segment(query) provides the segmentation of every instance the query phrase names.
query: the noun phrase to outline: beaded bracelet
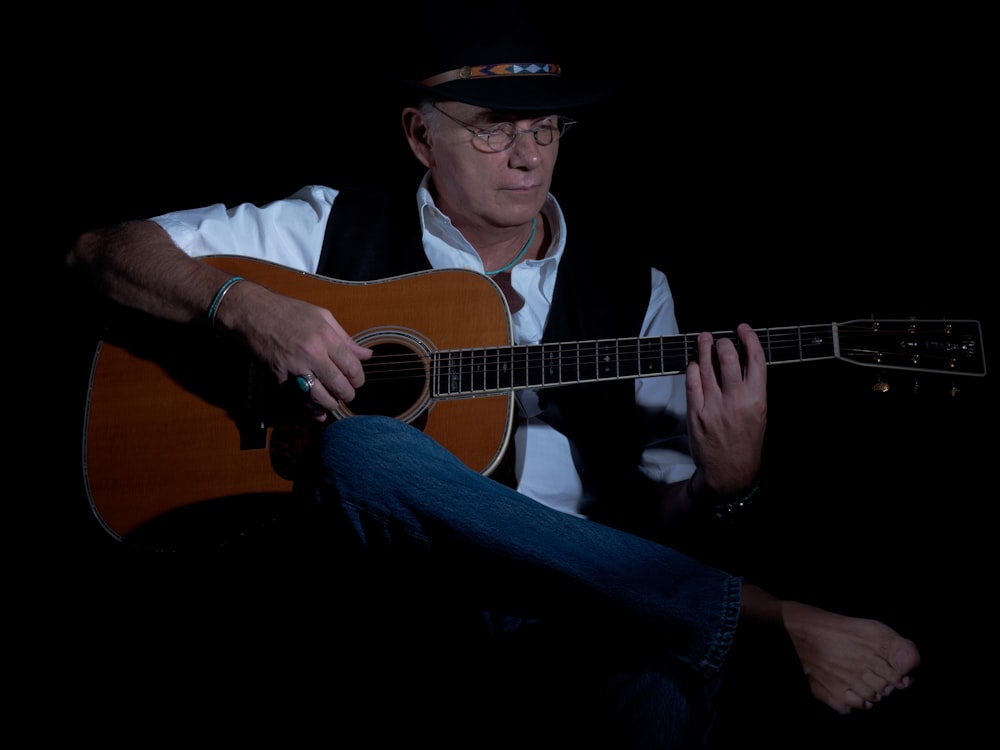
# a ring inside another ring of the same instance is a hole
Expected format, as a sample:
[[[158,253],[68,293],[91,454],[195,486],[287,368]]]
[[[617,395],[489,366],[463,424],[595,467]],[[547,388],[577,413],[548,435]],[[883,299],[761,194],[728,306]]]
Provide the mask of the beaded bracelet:
[[[739,499],[730,502],[711,505],[711,514],[713,518],[720,520],[731,518],[737,514],[748,509],[752,505],[754,497],[760,489],[759,480],[755,480],[754,484],[746,494]],[[691,490],[691,480],[689,479],[685,489],[689,498],[696,504],[703,503],[704,497],[700,500],[694,496]]]
[[[712,511],[713,518],[720,520],[730,517],[749,508],[753,504],[753,499],[759,490],[759,481],[755,481],[751,488],[743,497],[738,500],[713,506]]]
[[[220,287],[208,309],[207,316],[209,324],[213,331],[215,327],[215,320],[220,305],[224,297],[232,287],[237,283],[244,280],[242,277],[234,276],[225,281]]]

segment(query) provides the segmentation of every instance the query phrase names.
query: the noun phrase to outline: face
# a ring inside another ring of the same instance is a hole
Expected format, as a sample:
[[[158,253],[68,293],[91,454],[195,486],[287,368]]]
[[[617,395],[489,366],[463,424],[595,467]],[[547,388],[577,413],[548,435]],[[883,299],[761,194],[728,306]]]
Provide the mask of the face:
[[[539,145],[530,133],[520,133],[510,148],[499,152],[489,151],[484,142],[452,117],[475,130],[486,130],[506,120],[521,130],[537,128],[553,118],[495,112],[459,102],[447,101],[435,105],[439,111],[422,112],[416,108],[404,111],[404,122],[411,148],[419,160],[431,171],[432,186],[437,204],[459,228],[473,226],[480,229],[518,226],[530,221],[542,207],[550,188],[559,145],[558,140],[546,145]]]

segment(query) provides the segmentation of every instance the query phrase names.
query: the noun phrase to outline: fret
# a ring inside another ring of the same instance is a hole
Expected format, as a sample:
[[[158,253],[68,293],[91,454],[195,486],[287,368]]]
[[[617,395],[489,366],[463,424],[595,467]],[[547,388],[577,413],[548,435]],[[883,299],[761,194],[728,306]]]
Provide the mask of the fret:
[[[697,335],[693,334],[688,334],[681,336],[684,342],[685,360],[685,368],[689,362],[696,361],[698,356],[697,339]]]
[[[557,385],[562,382],[561,375],[561,344],[543,344],[541,347],[541,357],[543,365],[542,372],[542,382],[546,385]]]
[[[486,389],[486,350],[482,348],[472,350],[470,358],[470,392],[475,393],[483,393]]]
[[[656,374],[663,372],[663,350],[661,338],[645,338],[636,340],[637,354],[637,374]]]
[[[580,354],[579,345],[575,342],[567,342],[559,345],[560,357],[560,364],[559,383],[572,383],[579,382],[580,378]]]
[[[471,393],[473,350],[468,349],[461,352],[459,366],[459,387],[455,395]]]
[[[765,361],[769,363],[773,361],[773,351],[771,337],[771,329],[762,329],[757,332],[765,355]]]
[[[830,359],[836,356],[834,328],[830,325],[799,327],[801,344],[799,361]],[[804,330],[809,332],[803,341],[800,333]]]
[[[508,388],[512,388],[514,384],[514,357],[513,350],[509,347],[496,347],[496,369],[497,373],[496,382],[498,390],[504,390]]]
[[[640,364],[640,348],[639,339],[635,338],[629,339],[619,339],[617,347],[618,354],[617,359],[619,378],[635,378],[642,374]]]
[[[492,347],[484,350],[484,391],[498,391],[503,389],[504,387],[501,383],[502,368],[501,363],[501,349],[498,347]]]
[[[542,346],[537,345],[535,346],[526,347],[526,360],[525,364],[526,380],[527,387],[539,387],[546,384],[545,377],[545,364],[543,350]]]
[[[438,352],[435,358],[436,364],[433,381],[435,394],[439,397],[447,397],[457,392],[461,384],[458,375],[457,362],[460,358],[460,350]]]
[[[758,336],[764,341],[766,336],[767,344],[765,348],[766,361],[770,364],[828,359],[837,357],[834,330],[831,325],[815,325],[813,326],[797,326],[767,329],[766,331],[758,331]]]
[[[511,386],[516,389],[522,389],[528,386],[528,369],[527,365],[528,355],[528,346],[513,346],[511,349]]]
[[[596,342],[590,341],[578,343],[579,379],[582,382],[588,382],[596,380],[598,376],[597,361],[598,359],[597,346]]]
[[[596,341],[597,366],[598,370],[598,378],[603,379],[612,379],[618,377],[617,356],[617,342],[613,340]]]

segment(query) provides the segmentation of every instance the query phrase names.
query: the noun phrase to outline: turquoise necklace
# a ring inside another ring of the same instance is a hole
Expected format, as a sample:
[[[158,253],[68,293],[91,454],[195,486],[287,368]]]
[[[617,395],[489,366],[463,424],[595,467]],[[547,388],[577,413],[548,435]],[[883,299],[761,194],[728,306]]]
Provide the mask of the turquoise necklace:
[[[487,276],[493,276],[508,270],[518,263],[525,255],[533,242],[537,226],[537,214],[533,219],[531,232],[526,243],[517,255],[511,261],[501,268],[491,271],[485,271]]]

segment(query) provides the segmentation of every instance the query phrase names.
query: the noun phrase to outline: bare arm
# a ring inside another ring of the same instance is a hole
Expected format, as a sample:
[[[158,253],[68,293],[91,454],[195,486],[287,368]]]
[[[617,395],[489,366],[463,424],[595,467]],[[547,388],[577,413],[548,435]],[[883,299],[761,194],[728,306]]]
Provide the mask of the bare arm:
[[[270,367],[280,383],[301,373],[314,373],[317,381],[309,395],[315,403],[316,418],[324,420],[326,412],[336,407],[338,399],[351,400],[364,381],[362,362],[372,353],[352,340],[329,310],[270,291],[248,280],[232,286],[217,309],[215,331],[239,341]],[[95,287],[111,301],[165,320],[188,324],[204,324],[213,299],[230,274],[188,256],[175,245],[166,231],[152,221],[131,221],[111,228],[83,233],[66,257],[67,266],[88,273]]]
[[[155,317],[176,322],[191,323],[204,317],[215,292],[228,277],[225,271],[201,263],[189,257],[177,247],[163,228],[151,221],[131,221],[109,228],[83,233],[67,256],[67,265],[88,273],[96,287],[113,302],[148,313]]]

